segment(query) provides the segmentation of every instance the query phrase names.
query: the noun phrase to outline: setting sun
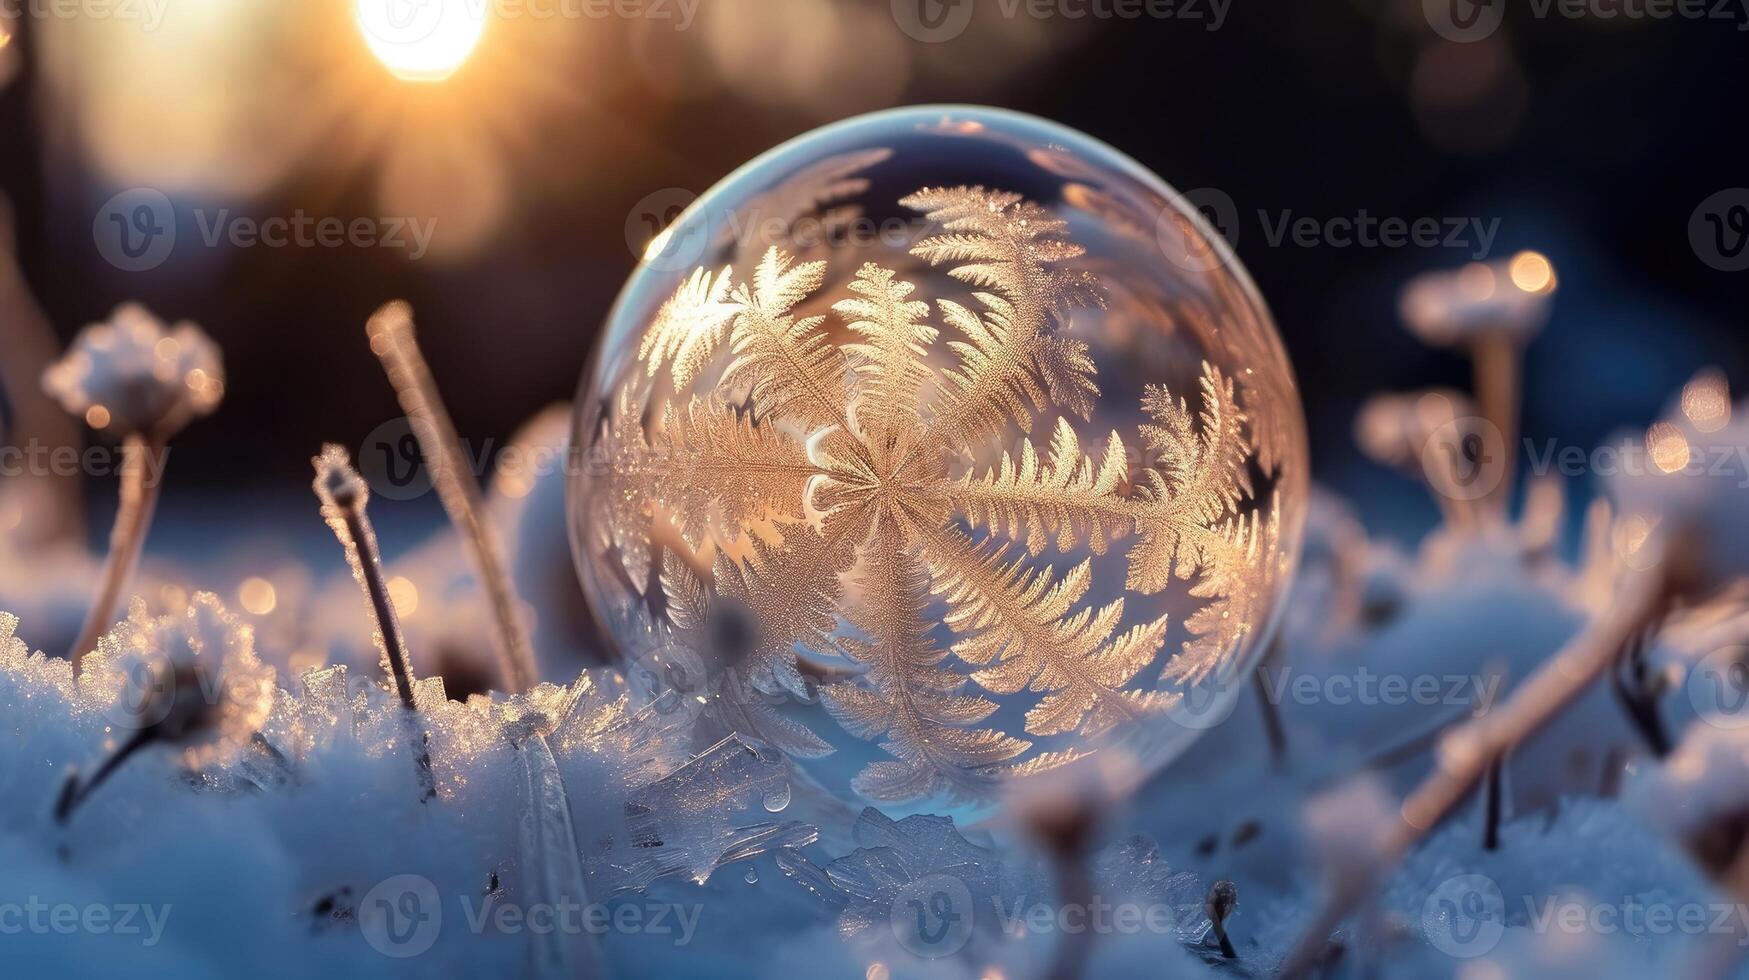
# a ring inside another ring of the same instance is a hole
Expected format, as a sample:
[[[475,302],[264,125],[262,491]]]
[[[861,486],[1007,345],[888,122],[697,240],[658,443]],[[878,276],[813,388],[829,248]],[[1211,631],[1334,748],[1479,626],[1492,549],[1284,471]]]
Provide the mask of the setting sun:
[[[408,81],[435,82],[448,78],[467,60],[484,34],[488,0],[356,0],[355,15],[362,34],[373,54],[397,77]]]

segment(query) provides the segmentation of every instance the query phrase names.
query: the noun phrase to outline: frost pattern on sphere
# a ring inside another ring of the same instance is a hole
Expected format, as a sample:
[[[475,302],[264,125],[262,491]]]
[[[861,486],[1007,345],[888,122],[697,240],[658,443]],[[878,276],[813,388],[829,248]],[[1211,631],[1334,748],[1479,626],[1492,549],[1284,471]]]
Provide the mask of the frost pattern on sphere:
[[[802,170],[803,187],[765,195],[743,208],[743,221],[759,222],[772,199],[806,211],[847,194],[916,218],[906,247],[813,247],[784,232],[729,246],[724,265],[656,263],[639,274],[678,281],[614,352],[624,298],[584,405],[578,438],[589,454],[574,495],[583,579],[633,664],[723,727],[776,746],[833,789],[883,804],[959,803],[964,816],[990,804],[1003,780],[1048,770],[1089,754],[1110,735],[1163,762],[1164,726],[1193,731],[1209,690],[1227,687],[1271,618],[1298,522],[1299,412],[1280,350],[1255,362],[1204,341],[1180,344],[1190,367],[1106,388],[1104,354],[1082,317],[1103,331],[1138,330],[1150,311],[1123,280],[1110,285],[1069,218],[1017,191],[968,184],[909,188],[886,203],[858,169],[906,158],[901,149],[873,148]],[[1176,309],[1181,339],[1218,313],[1189,301]],[[710,220],[712,193],[674,226],[696,245],[689,221]],[[1267,332],[1266,314],[1247,307],[1241,327]],[[1196,712],[1184,715],[1185,692],[1200,687]]]

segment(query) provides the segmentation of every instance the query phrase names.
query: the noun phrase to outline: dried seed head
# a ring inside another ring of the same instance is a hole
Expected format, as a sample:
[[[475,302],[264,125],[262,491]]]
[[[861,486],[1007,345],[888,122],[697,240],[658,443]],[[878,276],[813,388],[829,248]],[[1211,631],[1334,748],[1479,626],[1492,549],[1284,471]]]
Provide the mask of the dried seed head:
[[[215,411],[224,396],[225,376],[219,348],[196,324],[184,321],[170,328],[139,304],[124,304],[116,309],[108,322],[88,326],[79,333],[65,355],[43,372],[43,389],[70,413],[86,420],[92,427],[119,436],[140,435],[160,441],[167,440],[189,422]]]
[[[1447,389],[1431,389],[1419,392],[1374,395],[1364,403],[1355,420],[1355,440],[1362,452],[1379,464],[1419,472],[1423,466],[1423,456],[1430,438],[1457,420],[1476,416],[1476,408],[1466,395]]]
[[[1225,924],[1236,910],[1238,900],[1236,887],[1232,881],[1223,879],[1216,882],[1212,885],[1205,900],[1205,912],[1209,917],[1223,956],[1229,959],[1237,959],[1237,953],[1226,931]]]
[[[1533,336],[1545,325],[1555,284],[1552,270],[1542,258],[1542,274],[1535,268],[1534,253],[1522,253],[1513,260],[1488,263],[1474,262],[1455,270],[1431,272],[1414,278],[1405,288],[1400,299],[1400,312],[1409,331],[1429,346],[1444,347],[1466,345],[1485,336],[1497,336],[1522,344]]]
[[[368,485],[352,465],[346,449],[339,444],[325,444],[321,454],[311,459],[317,475],[312,488],[324,507],[346,510],[363,507],[368,501]]]
[[[96,653],[86,660],[82,696],[92,700],[118,730],[146,733],[152,740],[182,748],[186,764],[196,769],[234,756],[244,748],[269,715],[276,692],[274,668],[259,661],[253,647],[253,629],[228,612],[216,595],[198,592],[182,614],[151,618],[142,600],[134,599],[128,618],[103,638]]]

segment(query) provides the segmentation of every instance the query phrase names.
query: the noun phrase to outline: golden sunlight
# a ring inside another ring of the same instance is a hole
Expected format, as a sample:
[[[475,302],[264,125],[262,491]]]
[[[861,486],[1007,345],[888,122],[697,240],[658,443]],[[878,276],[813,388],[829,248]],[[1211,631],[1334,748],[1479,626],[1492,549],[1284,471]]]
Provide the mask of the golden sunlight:
[[[448,78],[466,62],[484,34],[489,0],[355,0],[355,15],[363,37],[374,55],[397,77],[407,81],[436,82]]]

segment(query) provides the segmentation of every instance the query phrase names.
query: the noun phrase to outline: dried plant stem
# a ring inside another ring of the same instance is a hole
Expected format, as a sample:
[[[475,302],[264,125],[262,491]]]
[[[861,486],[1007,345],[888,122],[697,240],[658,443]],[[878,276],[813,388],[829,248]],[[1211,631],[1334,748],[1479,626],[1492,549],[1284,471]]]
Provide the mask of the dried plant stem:
[[[1611,676],[1612,688],[1618,703],[1640,734],[1648,749],[1656,758],[1663,759],[1671,752],[1672,744],[1659,712],[1659,699],[1662,693],[1661,678],[1647,664],[1645,654],[1653,639],[1652,630],[1646,630],[1636,637],[1626,655]]]
[[[1237,959],[1237,953],[1225,927],[1225,921],[1231,914],[1237,903],[1237,889],[1230,880],[1218,880],[1210,889],[1205,900],[1205,910],[1210,920],[1212,931],[1216,938],[1223,957],[1227,959]]]
[[[370,604],[382,652],[404,709],[409,742],[417,742],[419,777],[425,800],[435,796],[435,781],[428,748],[429,736],[419,729],[412,667],[403,632],[383,575],[377,539],[366,512],[368,493],[364,480],[351,465],[344,448],[330,444],[314,462],[317,470],[316,491],[323,504],[323,515],[346,551],[347,559]]]
[[[345,522],[352,541],[369,540],[373,543],[359,558],[365,582],[365,588],[382,641],[385,657],[390,667],[398,694],[406,709],[415,710],[413,676],[403,634],[382,574],[380,560],[374,542],[374,533],[362,508],[346,511]]]
[[[1484,806],[1484,823],[1483,850],[1491,852],[1499,849],[1499,832],[1502,816],[1503,803],[1502,790],[1502,771],[1504,764],[1504,756],[1496,756],[1489,764],[1487,770]]]
[[[1517,459],[1518,421],[1520,413],[1519,376],[1522,353],[1513,338],[1497,333],[1484,333],[1473,344],[1472,355],[1477,404],[1483,416],[1500,433],[1504,455],[1499,482],[1490,492],[1487,499],[1494,515],[1504,515],[1509,507],[1514,484]]]
[[[1271,697],[1270,688],[1265,672],[1278,653],[1280,646],[1279,636],[1270,645],[1263,657],[1252,672],[1253,685],[1258,699],[1272,762],[1278,764],[1286,757],[1287,741],[1278,706]]]
[[[416,341],[410,308],[403,302],[392,302],[377,310],[366,327],[373,352],[379,357],[402,407],[411,420],[423,456],[445,510],[461,534],[476,573],[486,591],[498,629],[495,644],[504,681],[512,692],[526,692],[538,681],[533,650],[518,612],[518,605],[495,533],[484,518],[480,488],[461,451],[459,438]]]
[[[1435,449],[1429,447],[1422,452],[1423,464],[1427,471],[1424,475],[1445,523],[1454,529],[1475,530],[1479,524],[1476,502],[1461,492],[1463,484],[1458,477],[1453,454],[1461,450],[1461,446],[1442,446]]]
[[[96,596],[69,657],[76,678],[84,656],[94,648],[112,621],[123,591],[136,569],[159,494],[158,481],[147,477],[152,468],[147,461],[163,451],[162,442],[136,433],[123,441],[123,460],[118,510],[111,533],[109,550]]]
[[[1493,712],[1459,726],[1441,740],[1437,767],[1402,804],[1399,822],[1381,844],[1371,868],[1360,868],[1330,895],[1285,962],[1281,977],[1303,976],[1319,961],[1330,934],[1416,843],[1452,812],[1483,778],[1492,764],[1543,726],[1609,669],[1636,633],[1658,618],[1670,595],[1670,579],[1661,568],[1634,576],[1606,615],[1591,624],[1525,682],[1512,697]]]
[[[56,805],[55,816],[56,823],[65,826],[79,806],[117,770],[121,764],[143,747],[152,742],[157,735],[156,731],[149,727],[139,729],[116,749],[93,773],[89,779],[81,781],[77,770],[70,772]]]

